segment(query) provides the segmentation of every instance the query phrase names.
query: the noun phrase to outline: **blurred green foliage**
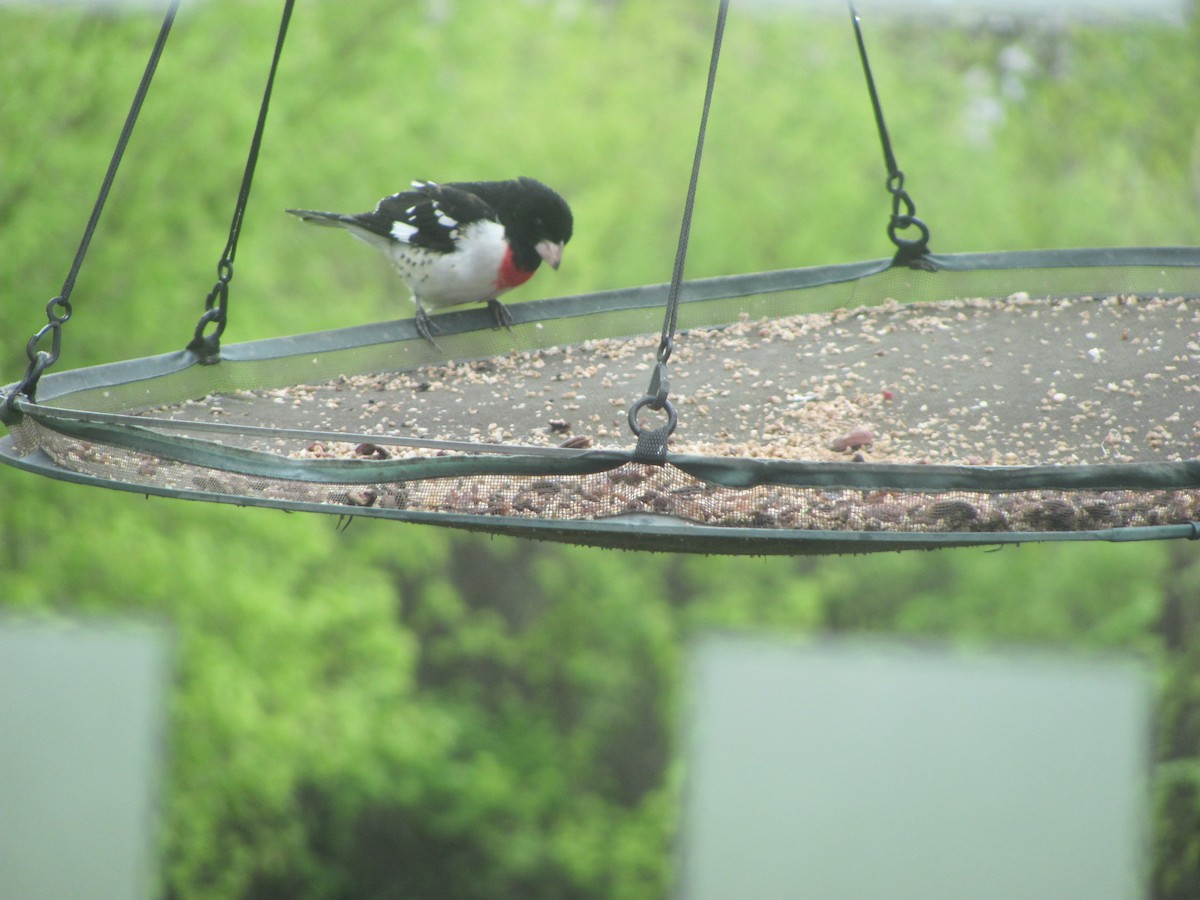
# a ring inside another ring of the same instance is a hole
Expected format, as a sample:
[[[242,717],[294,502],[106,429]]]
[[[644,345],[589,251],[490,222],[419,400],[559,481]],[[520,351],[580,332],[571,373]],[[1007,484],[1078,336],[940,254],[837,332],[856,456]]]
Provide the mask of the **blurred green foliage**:
[[[1055,545],[850,558],[742,559],[657,556],[542,545],[363,520],[339,534],[330,518],[152,500],[40,480],[0,470],[0,603],[33,616],[141,614],[169,621],[178,637],[160,889],[165,898],[296,897],[659,897],[668,892],[681,769],[677,753],[683,659],[689,638],[706,629],[849,631],[1139,653],[1162,670],[1152,896],[1200,896],[1200,564],[1192,545]],[[688,0],[555,0],[516,2],[300,3],[290,35],[237,261],[227,339],[245,340],[408,315],[407,299],[387,264],[365,248],[296,226],[283,207],[363,208],[410,180],[538,176],[570,198],[578,225],[562,271],[541,275],[518,295],[528,298],[661,281],[670,273],[715,10]],[[1092,25],[867,20],[867,36],[897,152],[937,251],[1195,242],[1200,179],[1197,21],[1181,26],[1126,22]],[[61,367],[180,349],[190,336],[223,246],[280,9],[274,2],[185,4],[76,290]],[[845,18],[743,11],[733,6],[691,243],[689,274],[700,276],[887,256],[883,166]],[[62,281],[157,25],[150,17],[31,6],[0,9],[0,361],[6,382],[24,371],[24,344]]]

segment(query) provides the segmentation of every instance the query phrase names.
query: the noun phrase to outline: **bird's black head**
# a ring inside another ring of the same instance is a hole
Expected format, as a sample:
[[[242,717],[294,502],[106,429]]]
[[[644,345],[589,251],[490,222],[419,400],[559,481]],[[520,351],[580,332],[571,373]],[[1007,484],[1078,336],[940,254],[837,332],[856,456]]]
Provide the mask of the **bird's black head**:
[[[573,235],[573,216],[567,203],[557,192],[533,178],[521,177],[513,180],[460,185],[479,196],[495,210],[513,249],[514,262],[522,269],[533,272],[544,259],[554,268],[558,268],[564,246]]]
[[[513,223],[539,240],[545,239],[565,245],[573,234],[573,217],[567,202],[556,192],[544,184],[531,178],[522,177],[515,180],[518,189],[514,192],[513,213]]]

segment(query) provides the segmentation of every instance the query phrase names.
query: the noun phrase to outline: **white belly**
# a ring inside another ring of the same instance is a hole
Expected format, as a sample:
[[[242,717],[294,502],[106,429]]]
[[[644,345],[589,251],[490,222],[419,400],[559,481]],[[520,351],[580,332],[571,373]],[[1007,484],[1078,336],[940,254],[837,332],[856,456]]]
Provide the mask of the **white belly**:
[[[503,227],[499,223],[484,221],[466,227],[460,239],[459,250],[451,254],[438,253],[402,244],[392,244],[389,254],[400,275],[409,286],[417,300],[426,307],[437,308],[475,302],[483,302],[498,296],[497,279],[507,246]]]

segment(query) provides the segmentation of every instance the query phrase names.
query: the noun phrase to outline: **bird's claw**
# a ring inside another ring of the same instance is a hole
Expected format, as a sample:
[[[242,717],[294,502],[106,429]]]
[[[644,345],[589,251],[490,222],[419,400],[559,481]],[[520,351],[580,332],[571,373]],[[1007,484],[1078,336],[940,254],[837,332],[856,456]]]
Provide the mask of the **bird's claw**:
[[[488,307],[492,312],[496,325],[497,330],[502,327],[511,332],[513,328],[514,322],[511,314],[505,306],[496,298],[492,298],[487,301]]]
[[[430,318],[423,308],[418,308],[414,320],[415,327],[419,335],[430,343],[438,350],[442,349],[432,335],[439,330]]]

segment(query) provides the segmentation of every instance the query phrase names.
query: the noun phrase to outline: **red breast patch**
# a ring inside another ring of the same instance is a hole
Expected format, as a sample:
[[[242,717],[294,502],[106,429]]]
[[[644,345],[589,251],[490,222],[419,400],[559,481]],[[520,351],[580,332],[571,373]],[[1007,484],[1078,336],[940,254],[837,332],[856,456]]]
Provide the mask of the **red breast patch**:
[[[511,246],[506,246],[505,253],[501,263],[495,283],[496,291],[505,291],[518,286],[524,283],[531,278],[534,272],[521,269],[514,264]]]

